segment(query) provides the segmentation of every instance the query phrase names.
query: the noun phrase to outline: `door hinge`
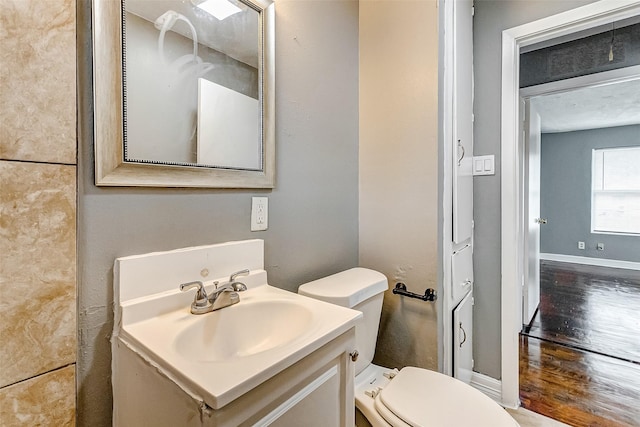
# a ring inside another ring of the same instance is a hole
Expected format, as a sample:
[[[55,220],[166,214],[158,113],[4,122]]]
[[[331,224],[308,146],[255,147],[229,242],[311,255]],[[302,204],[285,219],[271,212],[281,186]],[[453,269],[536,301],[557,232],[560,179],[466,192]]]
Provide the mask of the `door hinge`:
[[[475,16],[475,6],[472,5],[471,10],[471,16]]]

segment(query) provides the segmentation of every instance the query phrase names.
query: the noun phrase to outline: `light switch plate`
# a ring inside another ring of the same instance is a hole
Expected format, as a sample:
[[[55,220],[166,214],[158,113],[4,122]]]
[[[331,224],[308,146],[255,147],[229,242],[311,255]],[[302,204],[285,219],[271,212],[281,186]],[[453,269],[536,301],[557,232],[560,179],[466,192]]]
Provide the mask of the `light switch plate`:
[[[486,155],[484,156],[473,156],[473,175],[495,175],[495,155]]]
[[[268,197],[252,197],[251,222],[251,231],[262,231],[267,230],[268,226]]]

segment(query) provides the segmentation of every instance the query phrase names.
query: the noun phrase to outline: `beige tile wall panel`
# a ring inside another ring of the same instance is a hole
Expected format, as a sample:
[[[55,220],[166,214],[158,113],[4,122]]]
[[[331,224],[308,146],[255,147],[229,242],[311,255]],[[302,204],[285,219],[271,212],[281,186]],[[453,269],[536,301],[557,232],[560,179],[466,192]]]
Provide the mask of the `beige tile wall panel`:
[[[0,387],[76,362],[76,166],[0,161],[0,304]]]
[[[0,390],[0,423],[3,427],[26,426],[53,426],[58,427],[75,425],[75,365],[70,365],[60,369],[19,383]]]
[[[0,0],[0,159],[23,160],[76,164],[76,64],[75,29],[75,0]]]

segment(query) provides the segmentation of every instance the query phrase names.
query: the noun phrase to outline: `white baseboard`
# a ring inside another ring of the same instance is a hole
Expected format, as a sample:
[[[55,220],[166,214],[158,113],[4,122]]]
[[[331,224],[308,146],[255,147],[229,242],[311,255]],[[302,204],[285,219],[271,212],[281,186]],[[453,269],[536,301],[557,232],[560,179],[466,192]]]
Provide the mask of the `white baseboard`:
[[[558,254],[540,253],[540,259],[545,260],[589,265],[636,270],[640,270],[640,262],[636,262],[597,258],[577,256]]]
[[[483,393],[495,401],[500,404],[502,403],[502,392],[501,394],[502,386],[501,381],[488,376],[477,372],[473,372],[471,380],[470,385]]]

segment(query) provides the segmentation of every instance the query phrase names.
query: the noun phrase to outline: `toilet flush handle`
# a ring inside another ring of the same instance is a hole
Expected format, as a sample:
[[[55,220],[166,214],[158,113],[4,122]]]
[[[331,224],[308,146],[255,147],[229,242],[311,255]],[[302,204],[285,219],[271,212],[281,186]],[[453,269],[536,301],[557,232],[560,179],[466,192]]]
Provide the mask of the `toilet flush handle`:
[[[356,350],[348,354],[351,356],[351,360],[354,362],[357,361],[357,360],[359,356],[359,352]]]

